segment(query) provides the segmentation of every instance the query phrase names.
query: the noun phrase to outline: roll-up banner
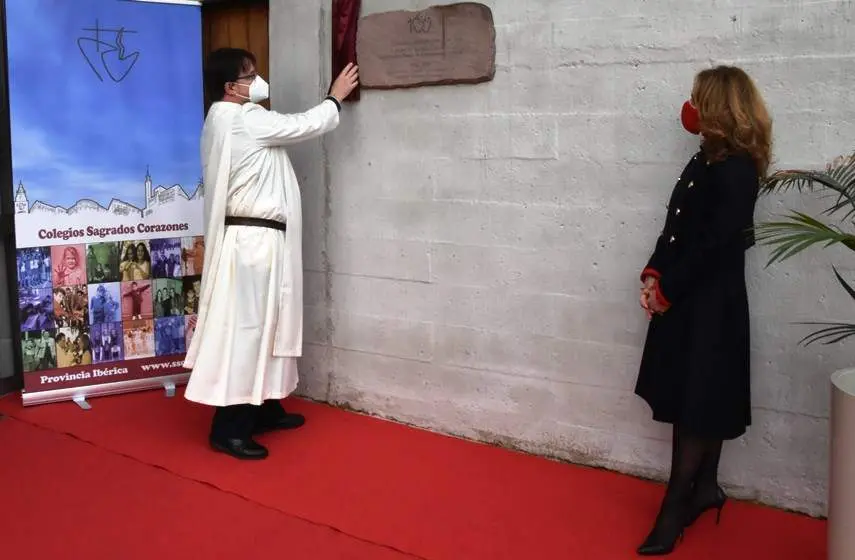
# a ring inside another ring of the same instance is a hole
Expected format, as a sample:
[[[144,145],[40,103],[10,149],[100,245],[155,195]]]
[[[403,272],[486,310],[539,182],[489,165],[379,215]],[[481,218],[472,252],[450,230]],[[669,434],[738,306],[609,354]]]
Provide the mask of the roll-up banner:
[[[23,368],[25,405],[74,399],[81,403],[88,397],[178,384],[187,380],[182,358],[194,329],[203,262],[203,188],[200,181],[199,136],[203,119],[201,13],[197,2],[137,0],[5,0],[7,29],[16,255],[17,306]]]

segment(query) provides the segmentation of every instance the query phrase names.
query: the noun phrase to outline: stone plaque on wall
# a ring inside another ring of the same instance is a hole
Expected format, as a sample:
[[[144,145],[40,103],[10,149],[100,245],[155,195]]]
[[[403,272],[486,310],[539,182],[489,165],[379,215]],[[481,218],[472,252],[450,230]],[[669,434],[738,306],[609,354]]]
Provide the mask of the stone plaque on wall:
[[[495,31],[492,13],[489,7],[479,3],[459,3],[433,7],[420,11],[397,11],[374,14],[360,19],[357,36],[357,57],[361,85],[365,88],[381,89],[404,88],[431,85],[478,83],[491,80],[495,73]]]

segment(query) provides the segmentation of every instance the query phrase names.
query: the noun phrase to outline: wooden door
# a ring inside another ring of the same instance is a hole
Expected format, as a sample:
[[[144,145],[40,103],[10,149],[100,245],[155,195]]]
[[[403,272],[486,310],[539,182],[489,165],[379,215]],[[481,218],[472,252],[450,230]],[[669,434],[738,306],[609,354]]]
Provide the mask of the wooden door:
[[[269,7],[268,0],[223,0],[202,5],[202,25],[203,55],[206,59],[208,54],[216,49],[225,47],[240,48],[253,52],[257,59],[257,70],[270,84],[269,65]],[[269,100],[261,104],[269,109]],[[206,99],[206,111],[208,106]]]
[[[23,386],[21,346],[21,337],[17,319],[17,306],[18,294],[16,248],[14,233],[14,197],[10,127],[10,108],[8,98],[8,68],[6,30],[6,14],[5,3],[0,3],[0,396],[19,389]]]

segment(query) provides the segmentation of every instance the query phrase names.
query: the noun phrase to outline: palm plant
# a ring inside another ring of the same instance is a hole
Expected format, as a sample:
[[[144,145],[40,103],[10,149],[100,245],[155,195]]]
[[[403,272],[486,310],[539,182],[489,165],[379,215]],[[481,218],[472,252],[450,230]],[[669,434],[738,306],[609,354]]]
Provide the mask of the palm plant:
[[[832,218],[841,224],[855,225],[852,219],[855,214],[855,153],[835,159],[822,171],[798,170],[783,170],[770,175],[760,187],[763,194],[795,190],[801,192],[817,192],[830,201],[829,205],[822,213],[822,221],[803,212],[791,211],[780,220],[758,224],[755,228],[755,237],[760,244],[773,247],[767,266],[786,260],[815,245],[826,247],[840,244],[855,252],[855,235],[825,221]],[[817,342],[825,344],[834,344],[855,335],[855,323],[808,322],[802,324],[822,327],[800,341],[807,345]],[[836,267],[832,267],[837,280],[850,297],[855,298],[855,289],[843,279]]]

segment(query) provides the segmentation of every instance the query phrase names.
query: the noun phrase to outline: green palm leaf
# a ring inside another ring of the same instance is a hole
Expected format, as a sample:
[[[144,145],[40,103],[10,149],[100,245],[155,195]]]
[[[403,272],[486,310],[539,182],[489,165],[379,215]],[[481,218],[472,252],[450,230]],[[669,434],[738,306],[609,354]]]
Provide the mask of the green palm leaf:
[[[824,171],[790,170],[779,171],[766,178],[760,188],[763,194],[793,190],[821,193],[835,200],[823,213],[826,217],[844,210],[842,221],[848,222],[855,213],[855,153],[834,160]],[[780,221],[763,223],[753,228],[758,243],[773,247],[767,266],[785,260],[815,245],[826,247],[840,243],[855,252],[855,235],[844,232],[839,227],[827,224],[801,212],[792,212]],[[835,344],[855,336],[855,323],[812,322],[803,324],[823,327],[803,338],[799,343],[807,345],[819,342],[826,345]],[[838,282],[855,301],[855,289],[848,283],[834,266],[834,273]]]
[[[826,247],[839,243],[855,251],[855,235],[843,232],[840,228],[826,224],[806,214],[799,212],[793,212],[781,221],[762,223],[755,227],[755,236],[759,244],[774,247],[766,266],[786,260],[812,246],[818,244],[822,244]]]
[[[855,299],[855,291],[842,277],[836,268],[836,267],[832,266],[833,270],[838,281],[843,287],[847,292],[854,301]]]
[[[828,165],[825,171],[793,170],[781,170],[766,178],[761,187],[761,191],[765,194],[793,190],[801,192],[808,191],[812,192],[826,190],[836,199],[823,213],[830,215],[846,208],[844,219],[851,217],[855,212],[855,152],[851,155],[838,158]]]
[[[826,345],[835,344],[855,335],[855,324],[845,323],[808,322],[798,324],[806,325],[823,326],[826,328],[815,331],[801,340],[800,344],[808,345],[818,342]],[[838,281],[850,296],[855,300],[855,290],[843,278],[836,267],[832,267],[835,275]]]
[[[818,330],[803,338],[799,343],[806,346],[818,342],[827,345],[835,344],[855,335],[855,324],[847,323],[805,322],[807,323],[797,323],[803,325],[825,326],[825,328]]]

